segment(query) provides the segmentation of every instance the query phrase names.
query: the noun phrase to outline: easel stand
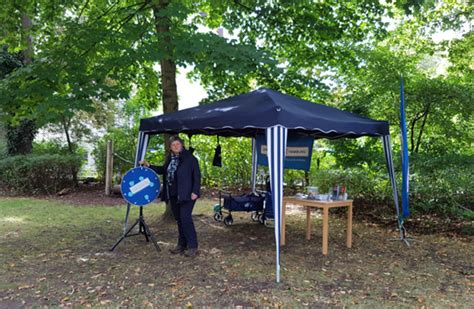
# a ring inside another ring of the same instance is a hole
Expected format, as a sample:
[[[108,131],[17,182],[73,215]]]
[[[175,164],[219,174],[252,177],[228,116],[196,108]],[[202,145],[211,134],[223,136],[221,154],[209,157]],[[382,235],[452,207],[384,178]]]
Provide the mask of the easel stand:
[[[147,242],[151,239],[151,240],[155,247],[158,252],[161,251],[161,250],[157,242],[157,241],[151,232],[148,226],[145,222],[143,215],[143,207],[140,207],[140,212],[139,217],[136,221],[128,230],[124,231],[124,233],[121,237],[113,246],[110,250],[110,251],[114,251],[114,250],[125,238],[129,237],[143,234],[144,235]],[[134,228],[134,227],[138,225],[139,229],[137,233],[131,234],[130,233]]]

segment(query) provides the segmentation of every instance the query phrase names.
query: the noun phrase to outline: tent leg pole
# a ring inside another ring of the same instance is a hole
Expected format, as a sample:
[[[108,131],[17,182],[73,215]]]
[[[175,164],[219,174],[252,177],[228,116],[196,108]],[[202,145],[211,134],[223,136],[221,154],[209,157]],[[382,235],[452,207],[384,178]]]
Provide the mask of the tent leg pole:
[[[397,213],[397,223],[400,235],[400,238],[390,238],[389,241],[403,241],[407,246],[411,246],[410,245],[409,241],[417,241],[412,238],[406,237],[406,230],[403,223],[402,219],[400,217],[400,213],[398,197],[398,191],[396,183],[394,167],[393,166],[393,161],[391,149],[390,137],[391,136],[387,135],[382,137],[383,144],[385,157],[392,188],[394,200],[395,205]]]
[[[257,164],[257,158],[256,143],[256,139],[254,138],[252,138],[252,168],[251,183],[252,193],[256,194],[256,182]]]

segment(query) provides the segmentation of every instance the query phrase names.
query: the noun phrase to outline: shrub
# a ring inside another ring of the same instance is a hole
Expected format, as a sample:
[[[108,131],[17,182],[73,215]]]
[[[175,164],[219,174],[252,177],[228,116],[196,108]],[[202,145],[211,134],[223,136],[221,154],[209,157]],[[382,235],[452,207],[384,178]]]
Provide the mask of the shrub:
[[[50,154],[57,154],[66,155],[70,153],[69,149],[68,149],[67,145],[65,145],[56,140],[47,140],[49,141],[34,142],[33,145],[32,153],[37,155]],[[85,150],[79,149],[79,151],[83,151]]]
[[[4,125],[0,123],[0,157],[3,157],[7,155],[7,142],[5,134],[5,130]]]
[[[412,213],[434,213],[440,215],[459,217],[470,219],[474,217],[473,207],[474,203],[474,160],[473,156],[453,155],[448,155],[436,158],[425,155],[412,155],[410,165],[410,208]],[[390,180],[385,168],[371,168],[367,167],[354,167],[343,169],[323,169],[310,172],[310,184],[318,187],[320,193],[327,193],[334,184],[343,184],[347,186],[349,197],[353,199],[357,199],[365,204],[375,207],[382,204],[388,204],[393,205],[393,197]],[[399,192],[401,191],[401,170],[396,170],[397,183]]]
[[[41,155],[29,154],[31,155],[23,155],[13,156],[0,160],[0,185],[6,190],[17,193],[39,194],[40,193],[53,194],[63,189],[74,185],[72,171],[78,171],[82,165],[82,160],[79,156],[73,155],[45,154]]]
[[[5,157],[7,154],[7,148],[6,141],[0,137],[0,157]]]
[[[473,208],[474,204],[474,157],[471,155],[465,155],[449,154],[441,157],[431,157],[423,155],[412,156],[412,164],[417,168],[410,172],[411,176],[410,190],[411,190],[410,198],[414,204],[415,210],[423,211],[425,213],[436,213],[446,215],[452,215],[473,218],[474,216]]]
[[[386,170],[382,171],[357,167],[356,168],[338,169],[328,169],[320,170],[310,173],[310,183],[313,185],[318,187],[320,193],[330,193],[333,185],[345,185],[349,196],[352,199],[359,199],[377,204],[380,203],[385,202],[392,197],[390,182]]]

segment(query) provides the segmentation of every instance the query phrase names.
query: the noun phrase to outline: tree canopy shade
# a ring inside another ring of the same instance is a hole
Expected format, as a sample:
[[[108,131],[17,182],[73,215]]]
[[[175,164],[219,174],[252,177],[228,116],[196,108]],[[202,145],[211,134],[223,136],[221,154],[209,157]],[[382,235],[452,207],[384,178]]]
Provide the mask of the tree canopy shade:
[[[263,88],[249,93],[231,97],[211,104],[200,106],[141,120],[140,131],[148,134],[171,133],[203,134],[208,135],[255,137],[259,133],[264,133],[264,129],[277,125],[284,126],[293,133],[311,136],[315,138],[356,138],[362,136],[383,136],[389,134],[389,124],[385,121],[378,121],[334,108],[304,100],[272,90]]]

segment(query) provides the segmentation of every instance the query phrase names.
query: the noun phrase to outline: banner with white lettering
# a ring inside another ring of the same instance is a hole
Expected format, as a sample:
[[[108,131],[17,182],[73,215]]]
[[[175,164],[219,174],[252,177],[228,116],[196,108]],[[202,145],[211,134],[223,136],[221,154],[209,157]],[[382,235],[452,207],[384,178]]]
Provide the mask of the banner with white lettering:
[[[314,140],[314,138],[310,137],[288,136],[286,152],[286,156],[284,162],[284,169],[295,169],[309,171],[311,163],[312,152]],[[256,139],[257,153],[257,165],[268,166],[267,150],[266,139],[264,135],[258,135]]]

